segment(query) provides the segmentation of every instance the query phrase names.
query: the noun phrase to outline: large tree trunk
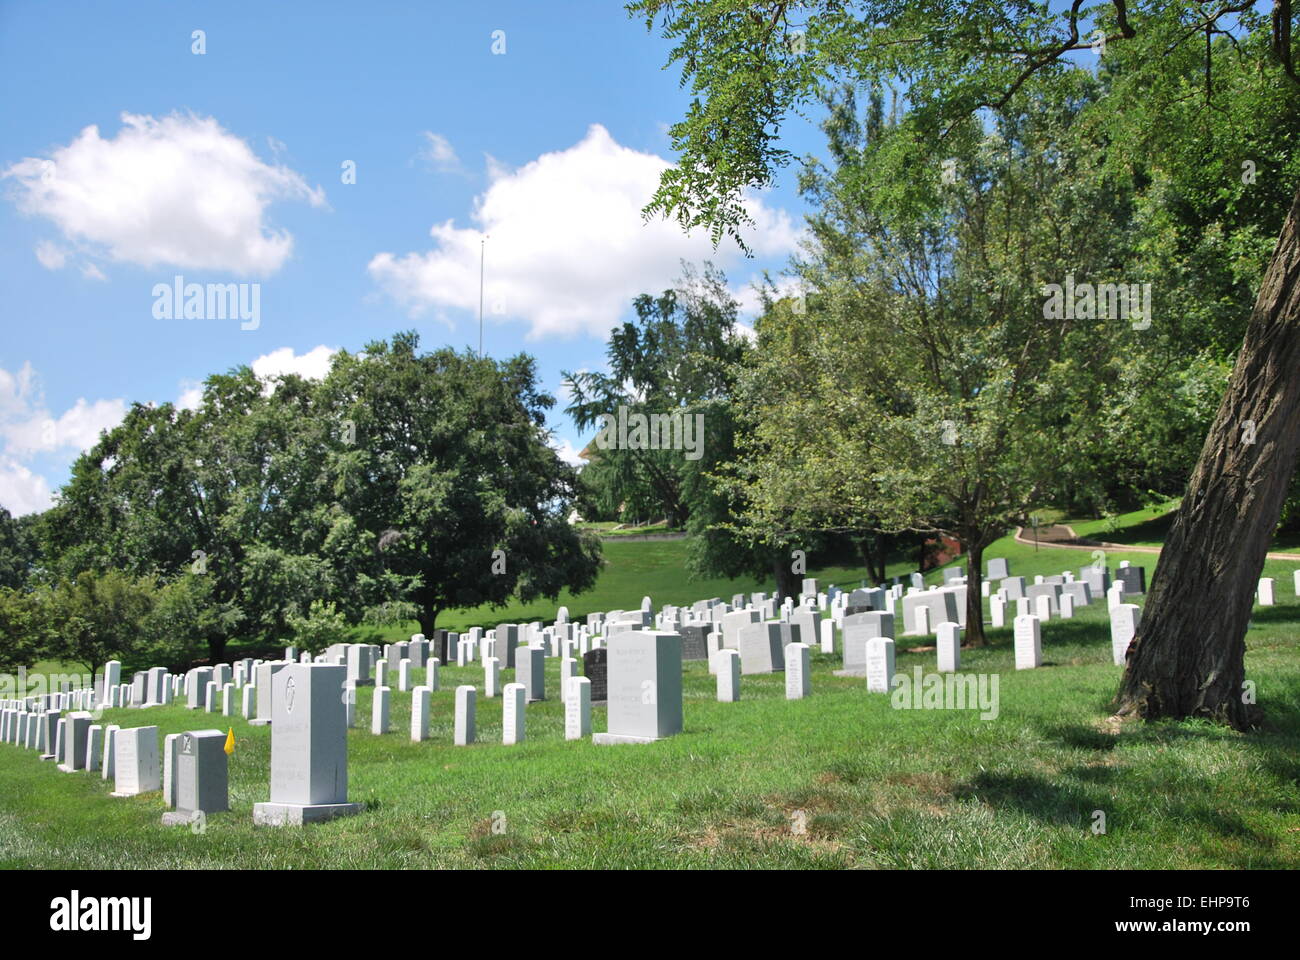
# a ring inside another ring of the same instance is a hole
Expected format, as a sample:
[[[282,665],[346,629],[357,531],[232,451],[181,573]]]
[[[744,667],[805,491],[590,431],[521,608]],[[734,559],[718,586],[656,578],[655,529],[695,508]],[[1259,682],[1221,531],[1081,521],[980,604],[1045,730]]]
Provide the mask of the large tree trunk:
[[[1115,702],[1118,713],[1151,719],[1203,716],[1243,729],[1257,722],[1258,709],[1243,701],[1245,634],[1258,581],[1294,469],[1300,432],[1300,196],[1298,192],[1264,277],[1228,388],[1209,433],[1157,565],[1140,627],[1127,652],[1125,673]]]
[[[778,607],[786,597],[798,597],[802,585],[790,568],[789,557],[780,551],[776,551],[773,556],[773,567]]]
[[[424,604],[419,607],[418,621],[420,625],[420,630],[431,643],[435,638],[436,620],[437,616],[440,610],[431,604]]]
[[[984,547],[977,538],[963,543],[967,558],[966,571],[966,624],[965,635],[967,644],[973,646],[984,646],[987,642],[984,632],[982,598],[982,554]]]

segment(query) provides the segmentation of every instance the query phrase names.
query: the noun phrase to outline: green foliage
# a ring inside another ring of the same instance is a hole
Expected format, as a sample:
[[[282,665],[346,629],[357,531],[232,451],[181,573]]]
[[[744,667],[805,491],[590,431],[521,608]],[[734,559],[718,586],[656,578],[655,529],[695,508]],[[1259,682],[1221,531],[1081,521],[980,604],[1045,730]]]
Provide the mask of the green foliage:
[[[35,518],[13,518],[6,508],[0,507],[0,587],[19,588],[26,584],[37,561],[38,548],[31,531]]]
[[[100,572],[87,570],[70,579],[64,579],[40,596],[46,608],[53,639],[49,652],[57,658],[85,665],[93,672],[109,659],[122,659],[143,650],[145,645],[146,623],[157,599],[158,589],[153,577],[134,577],[117,569]]]
[[[22,667],[29,667],[44,656],[50,646],[52,635],[48,611],[37,592],[0,587],[0,672],[11,673]]]
[[[314,600],[306,614],[293,612],[288,615],[289,629],[295,645],[311,654],[318,654],[334,644],[351,642],[351,629],[342,614],[333,603]]]

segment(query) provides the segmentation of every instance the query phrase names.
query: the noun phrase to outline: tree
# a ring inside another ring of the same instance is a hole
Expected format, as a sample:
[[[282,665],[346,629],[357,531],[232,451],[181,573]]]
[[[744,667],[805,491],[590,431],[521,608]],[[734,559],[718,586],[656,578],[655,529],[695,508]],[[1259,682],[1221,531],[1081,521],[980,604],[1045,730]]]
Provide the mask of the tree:
[[[13,518],[5,508],[0,507],[0,587],[20,588],[26,584],[37,559],[38,552],[36,543],[31,533],[31,528],[34,518]]]
[[[1200,97],[1188,65],[1200,59],[1207,116],[1217,92],[1214,69],[1236,58],[1252,67],[1251,89],[1292,113],[1300,80],[1294,64],[1291,2],[1278,0],[1268,18],[1246,3],[1207,7],[1185,0],[1133,12],[1123,0],[1097,5],[1081,18],[1081,0],[1064,10],[986,2],[905,5],[886,0],[847,4],[828,1],[801,5],[803,30],[793,29],[787,2],[738,5],[717,0],[677,4],[661,0],[643,0],[630,6],[652,27],[661,14],[665,35],[679,41],[672,54],[696,95],[685,119],[670,130],[682,161],[667,172],[647,212],[674,215],[684,226],[707,225],[716,241],[745,222],[741,190],[769,183],[774,169],[790,161],[778,142],[780,121],[834,81],[885,84],[906,77],[916,164],[932,164],[942,157],[948,133],[977,111],[1000,111],[1022,93],[1072,68],[1071,55],[1096,47],[1104,50],[1103,63],[1116,95],[1098,113],[1146,144],[1149,152],[1117,158],[1136,167],[1171,160],[1169,144],[1189,142],[1187,127],[1160,115],[1161,95],[1178,86],[1181,98]],[[1300,349],[1300,298],[1297,293],[1300,233],[1295,224],[1300,195],[1296,192],[1257,297],[1227,392],[1208,435],[1156,571],[1141,628],[1130,647],[1117,704],[1120,712],[1153,718],[1204,715],[1244,728],[1256,719],[1243,700],[1244,634],[1254,590],[1300,445],[1300,378],[1289,376]],[[1254,444],[1239,443],[1245,422],[1250,422]],[[1244,157],[1216,161],[1238,171]],[[1142,100],[1148,108],[1125,111],[1126,104]]]
[[[418,335],[407,333],[366,345],[363,354],[339,353],[321,387],[321,414],[335,436],[324,471],[335,508],[326,513],[335,528],[350,530],[345,539],[373,545],[364,559],[351,550],[344,553],[349,563],[376,582],[391,576],[411,585],[404,596],[418,607],[421,630],[431,637],[441,610],[504,603],[514,595],[526,602],[541,596],[556,598],[563,587],[578,593],[592,586],[601,562],[598,537],[577,531],[567,520],[576,491],[576,474],[548,444],[543,413],[555,400],[538,389],[533,360],[523,355],[500,362],[446,349],[420,354]]]
[[[30,667],[49,651],[52,639],[48,614],[41,595],[35,591],[19,590],[8,587],[0,587],[0,673],[15,673],[20,668]]]
[[[72,580],[62,580],[50,591],[47,601],[54,640],[50,653],[56,657],[85,665],[93,678],[99,667],[110,659],[120,659],[140,650],[145,621],[155,602],[157,590],[155,581],[149,577],[135,578],[116,570],[103,572],[85,571]]]
[[[610,372],[565,372],[564,379],[573,401],[565,410],[581,431],[602,424],[605,417],[666,415],[697,416],[704,405],[728,394],[731,366],[742,356],[746,343],[736,324],[738,305],[727,289],[725,276],[707,263],[700,274],[683,261],[683,277],[660,295],[641,294],[633,301],[637,319],[613,330],[607,352]],[[625,515],[666,517],[671,527],[682,529],[690,518],[692,505],[685,490],[686,476],[700,460],[699,452],[659,446],[657,436],[655,446],[595,447],[584,473],[602,511],[622,509]],[[698,438],[705,448],[708,440]]]

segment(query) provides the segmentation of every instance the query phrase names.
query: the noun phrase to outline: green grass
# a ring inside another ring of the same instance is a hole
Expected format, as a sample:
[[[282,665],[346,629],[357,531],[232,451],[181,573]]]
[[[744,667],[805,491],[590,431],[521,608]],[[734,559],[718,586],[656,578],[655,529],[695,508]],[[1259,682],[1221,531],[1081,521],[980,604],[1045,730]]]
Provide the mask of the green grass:
[[[790,868],[993,867],[1068,868],[1300,868],[1300,609],[1290,585],[1293,564],[1269,561],[1265,574],[1278,578],[1278,607],[1258,609],[1247,639],[1247,667],[1268,720],[1264,729],[1246,735],[1201,723],[1109,724],[1107,706],[1120,674],[1110,661],[1105,600],[1044,626],[1043,669],[1015,672],[1009,630],[992,631],[990,648],[963,651],[962,671],[999,675],[1001,711],[995,720],[980,720],[975,712],[894,710],[888,696],[867,694],[862,681],[831,676],[836,660],[814,653],[812,698],[784,701],[782,675],[744,678],[740,703],[718,704],[704,663],[685,666],[685,733],[651,746],[603,747],[563,740],[563,709],[555,699],[528,706],[526,743],[502,747],[500,700],[478,700],[478,745],[451,747],[452,691],[459,682],[483,687],[480,668],[445,668],[433,703],[432,740],[415,745],[408,740],[410,695],[393,692],[393,733],[369,734],[370,689],[360,692],[358,729],[349,732],[350,796],[369,805],[362,815],[299,830],[252,827],[251,805],[268,797],[270,730],[178,707],[106,712],[105,722],[159,724],[162,733],[233,726],[238,746],[230,764],[232,812],[210,816],[205,834],[160,826],[160,794],[114,800],[98,776],[62,773],[24,749],[0,744],[0,865],[15,868],[349,868],[382,867]],[[598,592],[630,607],[646,592],[662,603],[736,592],[683,581],[674,542],[620,545],[630,553],[613,559]],[[1076,569],[1092,560],[1088,551],[1026,547],[1006,539],[986,554],[1009,557],[1016,576]],[[934,653],[900,650],[897,667],[934,669]],[[1154,556],[1113,551],[1107,562],[1129,559],[1154,571]],[[1094,810],[1106,812],[1106,835],[1091,834]],[[558,665],[547,661],[548,692],[556,689]],[[505,833],[491,831],[498,810],[505,818]],[[604,730],[604,710],[596,707],[592,727]]]

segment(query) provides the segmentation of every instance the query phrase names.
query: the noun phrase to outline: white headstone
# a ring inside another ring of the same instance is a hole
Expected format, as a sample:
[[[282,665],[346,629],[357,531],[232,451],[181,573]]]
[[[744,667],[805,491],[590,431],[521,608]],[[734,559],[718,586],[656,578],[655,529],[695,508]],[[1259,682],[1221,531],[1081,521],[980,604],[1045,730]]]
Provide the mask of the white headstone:
[[[739,651],[725,648],[719,651],[716,664],[717,668],[717,702],[738,702],[740,695],[740,688],[741,680]]]
[[[1124,665],[1128,648],[1140,625],[1141,609],[1138,605],[1121,603],[1110,612],[1110,620],[1113,664]]]
[[[961,630],[958,624],[950,622],[939,625],[936,631],[937,672],[956,672],[960,666],[961,644]]]
[[[895,644],[893,640],[885,637],[874,637],[867,640],[865,645],[866,659],[866,675],[868,692],[881,693],[889,693],[895,672]]]
[[[158,726],[137,727],[116,730],[114,768],[115,786],[112,797],[128,797],[161,789],[161,774],[159,760]]]
[[[589,678],[575,675],[568,681],[567,686],[562,688],[566,690],[565,709],[565,740],[575,740],[587,738],[591,733],[591,682]]]
[[[345,666],[330,664],[292,664],[274,675],[270,789],[270,802],[254,804],[254,823],[260,825],[296,825],[359,812],[361,805],[347,802],[347,735],[345,707],[341,693],[347,673]]]
[[[1014,623],[1014,644],[1015,662],[1017,670],[1041,667],[1041,626],[1038,617],[1031,615],[1016,616]]]
[[[1258,587],[1258,601],[1261,606],[1270,606],[1275,604],[1274,595],[1275,582],[1274,578],[1264,577],[1259,580]]]
[[[372,723],[371,732],[375,735],[381,735],[387,733],[390,725],[390,712],[391,688],[384,686],[376,686],[372,704]]]
[[[525,738],[525,713],[526,691],[524,684],[513,682],[505,685],[503,692],[503,745],[512,745],[522,742]],[[517,658],[522,650],[527,648],[522,648],[516,651]]]
[[[801,642],[792,642],[785,647],[786,699],[801,699],[811,695],[810,660],[810,646]]]
[[[427,687],[415,687],[413,692],[411,714],[411,741],[420,742],[428,738],[429,732],[430,711],[432,691]]]
[[[454,743],[459,746],[465,746],[474,742],[476,735],[476,689],[470,685],[460,685],[456,687],[455,696]]]

